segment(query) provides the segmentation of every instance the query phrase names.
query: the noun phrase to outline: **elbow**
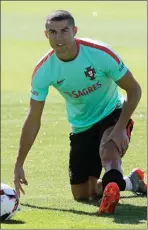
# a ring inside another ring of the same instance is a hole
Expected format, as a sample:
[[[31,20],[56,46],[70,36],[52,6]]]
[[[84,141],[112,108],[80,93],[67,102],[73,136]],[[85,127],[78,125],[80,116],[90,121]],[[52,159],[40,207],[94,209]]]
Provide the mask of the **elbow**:
[[[138,83],[137,88],[138,89],[136,89],[139,100],[141,99],[142,95],[142,90],[140,85]]]
[[[140,100],[142,96],[142,90],[140,85],[138,83],[136,86],[128,90],[127,91],[127,96],[131,98],[131,96],[134,100],[139,101],[140,101]]]

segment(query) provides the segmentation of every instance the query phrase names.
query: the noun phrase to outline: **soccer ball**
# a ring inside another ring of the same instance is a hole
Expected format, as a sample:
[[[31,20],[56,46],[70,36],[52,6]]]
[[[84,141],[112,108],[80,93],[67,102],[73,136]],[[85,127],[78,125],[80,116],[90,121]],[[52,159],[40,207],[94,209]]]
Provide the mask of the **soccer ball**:
[[[19,199],[14,189],[11,187],[5,184],[1,183],[0,193],[1,199],[1,203],[0,216],[0,220],[2,221],[10,219],[10,218],[16,214],[16,212],[19,208]]]

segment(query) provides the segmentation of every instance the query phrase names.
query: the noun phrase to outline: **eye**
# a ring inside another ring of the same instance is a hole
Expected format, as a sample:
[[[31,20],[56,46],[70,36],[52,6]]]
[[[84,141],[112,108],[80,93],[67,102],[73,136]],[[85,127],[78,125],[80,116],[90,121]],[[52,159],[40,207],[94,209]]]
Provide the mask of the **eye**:
[[[52,34],[56,34],[56,31],[54,30],[49,30],[49,33]]]
[[[62,29],[62,31],[63,33],[68,32],[68,28],[64,29]]]

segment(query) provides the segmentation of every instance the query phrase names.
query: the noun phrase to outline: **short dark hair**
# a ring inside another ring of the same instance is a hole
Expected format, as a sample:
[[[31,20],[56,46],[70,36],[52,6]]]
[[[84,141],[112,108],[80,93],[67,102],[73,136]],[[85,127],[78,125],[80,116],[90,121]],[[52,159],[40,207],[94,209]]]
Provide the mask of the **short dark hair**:
[[[75,21],[73,17],[70,12],[69,12],[65,10],[58,10],[52,13],[52,14],[46,17],[46,21],[45,26],[47,30],[48,26],[48,23],[51,21],[58,21],[67,20],[69,21],[69,25],[74,26],[75,26]]]

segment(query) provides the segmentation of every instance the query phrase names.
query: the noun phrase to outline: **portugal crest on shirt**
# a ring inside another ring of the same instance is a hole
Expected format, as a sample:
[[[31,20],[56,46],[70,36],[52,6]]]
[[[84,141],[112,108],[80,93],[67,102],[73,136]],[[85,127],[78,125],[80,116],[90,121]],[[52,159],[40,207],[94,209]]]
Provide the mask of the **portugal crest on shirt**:
[[[88,77],[91,79],[89,80],[94,80],[95,79],[95,75],[96,73],[95,69],[90,66],[86,68],[86,72],[85,70],[84,72],[87,78]]]

